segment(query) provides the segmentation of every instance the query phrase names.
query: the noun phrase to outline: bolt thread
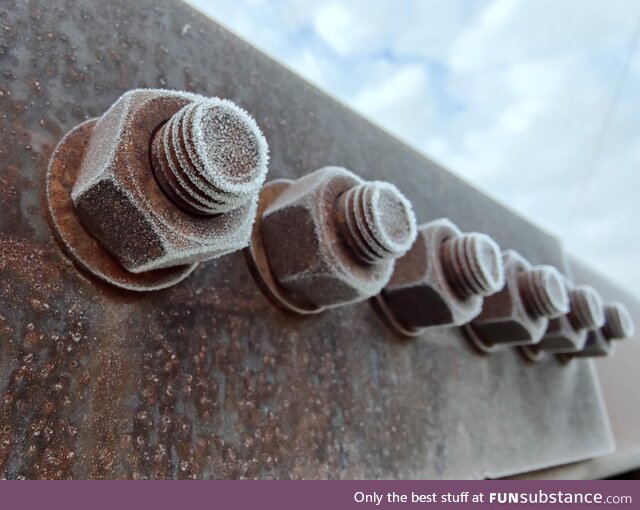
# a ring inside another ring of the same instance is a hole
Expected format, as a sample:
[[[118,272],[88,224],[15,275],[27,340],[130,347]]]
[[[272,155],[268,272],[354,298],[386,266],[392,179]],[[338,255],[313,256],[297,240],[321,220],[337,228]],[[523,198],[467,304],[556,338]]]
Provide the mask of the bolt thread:
[[[611,339],[625,339],[633,336],[634,332],[634,325],[630,315],[626,307],[620,303],[613,303],[605,307],[604,311],[605,319],[605,323],[602,328],[602,331],[606,338]]]
[[[359,260],[367,264],[375,264],[394,259],[404,255],[414,242],[417,234],[416,220],[410,203],[396,187],[388,183],[372,180],[353,187],[340,195],[337,202],[336,216],[340,230],[349,247]]]
[[[190,103],[171,117],[154,135],[151,146],[151,164],[157,180],[163,190],[176,205],[192,214],[209,216],[230,211],[241,206],[257,193],[264,180],[268,155],[265,141],[259,129],[248,115],[230,102],[212,99]]]
[[[504,272],[500,250],[497,244],[488,235],[477,233],[469,233],[447,239],[442,245],[441,252],[441,259],[445,274],[451,286],[460,297],[465,298],[472,296],[487,296],[498,292],[504,285]]]
[[[571,308],[568,316],[571,323],[575,329],[583,329],[592,330],[603,326],[605,320],[604,305],[601,297],[592,287],[586,286],[576,286],[570,293],[570,304]]]
[[[537,266],[529,270],[524,271],[519,277],[519,290],[525,306],[528,312],[534,317],[540,317],[555,318],[566,314],[569,310],[570,305],[568,291],[562,276],[556,268],[549,266]]]

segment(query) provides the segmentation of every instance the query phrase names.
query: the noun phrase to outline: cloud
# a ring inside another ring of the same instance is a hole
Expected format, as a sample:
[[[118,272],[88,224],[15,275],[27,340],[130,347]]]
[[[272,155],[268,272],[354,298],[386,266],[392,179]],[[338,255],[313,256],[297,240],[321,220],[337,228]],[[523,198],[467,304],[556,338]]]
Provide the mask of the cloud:
[[[255,0],[195,1],[198,5],[249,40],[355,108],[549,230],[561,236],[568,248],[628,287],[640,287],[640,270],[630,263],[640,256],[638,228],[632,218],[640,217],[640,204],[635,197],[640,186],[640,99],[640,54],[634,57],[604,138],[601,131],[616,85],[627,58],[630,39],[640,14],[640,5],[634,0],[469,0],[322,1],[286,0],[267,2]]]
[[[429,93],[430,88],[428,71],[425,66],[417,64],[401,65],[387,65],[378,66],[381,68],[377,78],[371,85],[361,89],[353,99],[353,106],[368,115],[373,119],[384,119],[384,127],[392,132],[401,133],[411,142],[415,145],[420,145],[428,122],[432,116],[433,100]]]

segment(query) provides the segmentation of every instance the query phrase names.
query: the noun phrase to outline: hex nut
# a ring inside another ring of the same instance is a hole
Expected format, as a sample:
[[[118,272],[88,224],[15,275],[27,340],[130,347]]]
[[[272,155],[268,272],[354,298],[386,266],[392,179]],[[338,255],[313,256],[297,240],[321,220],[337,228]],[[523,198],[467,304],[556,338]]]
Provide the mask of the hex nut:
[[[407,251],[415,239],[416,233],[415,218],[410,204],[395,186],[388,183],[364,181],[352,172],[340,167],[324,167],[295,181],[288,181],[287,187],[265,210],[261,219],[261,237],[270,267],[279,284],[296,299],[304,301],[317,307],[326,308],[364,300],[378,293],[387,282],[393,271],[395,259]]]
[[[530,347],[536,351],[546,351],[559,353],[564,352],[573,352],[582,348],[586,341],[588,333],[587,329],[575,329],[566,315],[549,321],[549,324],[541,341]]]
[[[533,266],[515,251],[509,250],[503,253],[506,283],[503,290],[485,299],[482,313],[470,324],[470,332],[473,337],[489,350],[497,346],[525,345],[534,344],[540,341],[547,327],[550,316],[557,316],[568,311],[569,301],[563,278],[557,270],[549,266]]]
[[[478,315],[482,308],[483,296],[491,295],[505,285],[499,248],[487,235],[474,233],[464,234],[450,220],[442,218],[419,226],[417,240],[407,254],[398,260],[392,277],[382,292],[383,305],[403,330],[416,332],[426,328],[464,324]]]
[[[102,246],[128,271],[135,273],[192,263],[219,256],[245,247],[249,241],[257,203],[257,190],[234,208],[223,213],[207,216],[197,216],[179,207],[163,190],[154,177],[150,155],[154,133],[183,108],[194,103],[217,105],[229,112],[229,119],[235,114],[247,127],[242,143],[242,150],[250,149],[252,178],[258,189],[263,181],[267,170],[268,148],[259,129],[248,115],[230,102],[182,92],[149,89],[128,91],[98,120],[82,163],[79,175],[71,195],[77,213],[84,225],[99,241]],[[220,149],[226,154],[234,148],[228,145]]]
[[[608,338],[603,334],[602,330],[593,330],[587,332],[586,340],[583,346],[575,352],[563,353],[559,353],[559,356],[567,358],[588,358],[609,356],[614,351],[614,345],[610,338]]]
[[[634,333],[634,326],[633,321],[626,307],[622,303],[614,302],[604,306],[604,313],[605,321],[601,328],[589,331],[583,347],[575,352],[565,355],[569,357],[599,357],[611,355],[614,349],[614,345],[613,340],[621,340],[632,337]]]
[[[541,341],[531,348],[534,354],[538,351],[547,351],[557,353],[567,353],[581,350],[585,345],[589,331],[596,329],[604,323],[604,310],[602,300],[597,292],[591,287],[584,285],[574,285],[565,277],[565,284],[569,289],[570,309],[567,314],[549,321],[549,324]]]

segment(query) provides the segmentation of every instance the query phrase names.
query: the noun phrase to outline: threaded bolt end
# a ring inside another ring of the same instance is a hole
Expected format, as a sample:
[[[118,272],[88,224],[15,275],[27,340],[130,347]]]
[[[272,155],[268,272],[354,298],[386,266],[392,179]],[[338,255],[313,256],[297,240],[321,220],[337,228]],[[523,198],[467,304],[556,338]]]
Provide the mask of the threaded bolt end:
[[[164,192],[177,206],[193,214],[209,216],[230,211],[241,206],[258,193],[267,173],[268,149],[264,137],[253,119],[245,112],[230,101],[212,98],[187,104],[168,120],[155,134],[151,146],[151,164],[157,180]]]
[[[604,310],[605,323],[601,330],[607,339],[623,339],[633,337],[635,328],[633,321],[626,307],[621,303],[616,302],[606,306]]]
[[[570,303],[571,309],[568,316],[575,329],[584,329],[591,330],[599,328],[604,324],[605,320],[604,305],[602,299],[595,289],[589,286],[581,285],[574,288],[570,293]]]
[[[559,317],[568,313],[570,308],[570,303],[568,290],[562,275],[557,269],[551,266],[535,266],[535,267],[521,274],[519,278],[519,286],[520,294],[527,310],[533,317],[546,317],[550,319]]]
[[[446,240],[442,245],[441,258],[444,270],[450,284],[454,290],[460,297],[465,298],[472,296],[489,296],[501,290],[504,285],[504,271],[500,249],[496,243],[489,236],[479,233],[467,233]]]
[[[379,181],[371,181],[356,186],[341,194],[336,205],[336,217],[343,236],[358,259],[367,264],[374,264],[398,258],[406,253],[415,241],[417,234],[416,220],[410,203],[400,191],[392,184]]]

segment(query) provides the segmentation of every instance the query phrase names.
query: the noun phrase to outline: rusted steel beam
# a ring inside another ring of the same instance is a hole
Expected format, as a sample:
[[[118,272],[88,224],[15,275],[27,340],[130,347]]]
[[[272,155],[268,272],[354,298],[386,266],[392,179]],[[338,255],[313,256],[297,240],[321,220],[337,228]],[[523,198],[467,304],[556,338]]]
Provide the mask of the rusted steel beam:
[[[554,357],[530,365],[514,349],[479,357],[457,329],[430,330],[414,341],[399,341],[366,301],[308,317],[284,315],[259,290],[240,252],[201,264],[187,279],[169,289],[143,294],[117,290],[87,275],[64,254],[47,224],[44,187],[47,164],[56,144],[75,125],[103,114],[124,92],[136,88],[169,88],[230,99],[253,114],[271,148],[270,178],[295,178],[328,165],[341,165],[369,180],[389,180],[409,197],[420,223],[447,216],[463,231],[488,232],[503,249],[514,248],[533,264],[551,264],[563,269],[564,257],[559,242],[361,118],[187,6],[176,1],[56,1],[4,2],[0,8],[0,113],[0,475],[11,478],[270,477],[474,477],[497,476],[599,455],[613,448],[591,360],[562,365]]]

